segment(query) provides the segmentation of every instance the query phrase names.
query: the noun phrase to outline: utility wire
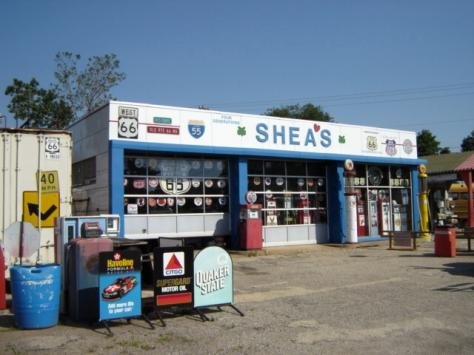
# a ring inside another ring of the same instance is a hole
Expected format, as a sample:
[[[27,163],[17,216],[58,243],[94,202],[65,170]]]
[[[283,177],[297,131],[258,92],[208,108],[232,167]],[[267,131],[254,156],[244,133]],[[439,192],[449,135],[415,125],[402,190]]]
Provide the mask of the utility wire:
[[[346,94],[323,96],[305,97],[281,99],[275,99],[248,101],[231,102],[207,105],[213,107],[233,107],[231,108],[256,107],[262,105],[280,104],[289,102],[310,101],[317,101],[317,104],[334,101],[347,101],[361,99],[366,99],[390,96],[402,96],[418,94],[423,94],[442,91],[448,91],[469,89],[474,87],[474,82],[464,82],[466,83],[447,84],[445,85],[431,86],[409,89],[401,89],[378,91],[374,91]],[[399,98],[395,101],[408,101],[455,96],[469,95],[473,93],[461,93],[459,94],[449,94],[432,96],[428,96],[412,98]],[[358,104],[369,104],[374,103],[393,102],[384,100],[385,101],[378,101],[341,103],[341,105]]]

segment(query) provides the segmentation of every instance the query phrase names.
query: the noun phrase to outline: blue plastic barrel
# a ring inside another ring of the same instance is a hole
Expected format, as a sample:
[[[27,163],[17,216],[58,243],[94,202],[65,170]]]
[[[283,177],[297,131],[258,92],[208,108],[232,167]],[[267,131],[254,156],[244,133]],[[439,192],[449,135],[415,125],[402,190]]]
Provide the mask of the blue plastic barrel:
[[[17,327],[24,329],[31,329],[51,327],[57,325],[59,316],[60,290],[60,266],[55,264],[47,264],[49,265],[26,266],[15,266],[10,269],[12,304],[12,309]]]

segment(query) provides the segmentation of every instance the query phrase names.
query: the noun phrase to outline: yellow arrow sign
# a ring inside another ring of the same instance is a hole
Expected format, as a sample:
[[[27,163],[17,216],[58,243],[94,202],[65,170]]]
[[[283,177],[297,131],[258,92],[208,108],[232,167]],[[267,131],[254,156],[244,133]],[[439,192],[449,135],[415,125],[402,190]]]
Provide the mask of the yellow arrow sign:
[[[31,223],[33,226],[38,227],[40,226],[45,228],[54,227],[55,218],[59,217],[60,213],[60,201],[58,192],[45,193],[41,193],[41,201],[39,202],[37,191],[23,191],[23,221]]]

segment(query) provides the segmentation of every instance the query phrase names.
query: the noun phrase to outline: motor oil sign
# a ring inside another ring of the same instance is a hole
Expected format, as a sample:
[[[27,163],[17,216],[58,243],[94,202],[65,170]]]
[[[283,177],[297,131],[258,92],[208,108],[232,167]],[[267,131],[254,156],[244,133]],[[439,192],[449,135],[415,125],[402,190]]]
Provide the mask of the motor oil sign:
[[[99,255],[99,297],[100,321],[121,318],[128,318],[141,316],[141,253],[137,250],[123,250],[125,251],[102,252]]]
[[[168,247],[164,248],[154,248],[155,273],[154,282],[154,295],[156,307],[164,307],[178,305],[192,305],[193,299],[193,249],[190,247]]]
[[[204,249],[196,255],[194,262],[194,308],[217,305],[227,305],[233,303],[233,270],[231,257],[224,249],[216,246],[212,246]]]

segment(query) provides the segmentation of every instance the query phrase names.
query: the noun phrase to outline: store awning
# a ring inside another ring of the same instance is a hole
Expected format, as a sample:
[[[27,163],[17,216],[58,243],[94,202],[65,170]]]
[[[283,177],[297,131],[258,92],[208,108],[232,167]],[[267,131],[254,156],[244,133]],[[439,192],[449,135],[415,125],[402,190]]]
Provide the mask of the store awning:
[[[473,171],[474,169],[474,152],[472,152],[472,154],[465,160],[454,169],[457,172],[469,171]]]
[[[460,164],[455,168],[455,172],[459,174],[463,179],[467,185],[468,197],[467,204],[468,202],[468,224],[470,227],[474,227],[474,209],[473,192],[472,185],[473,181],[474,161],[474,152],[470,152],[472,153]]]

